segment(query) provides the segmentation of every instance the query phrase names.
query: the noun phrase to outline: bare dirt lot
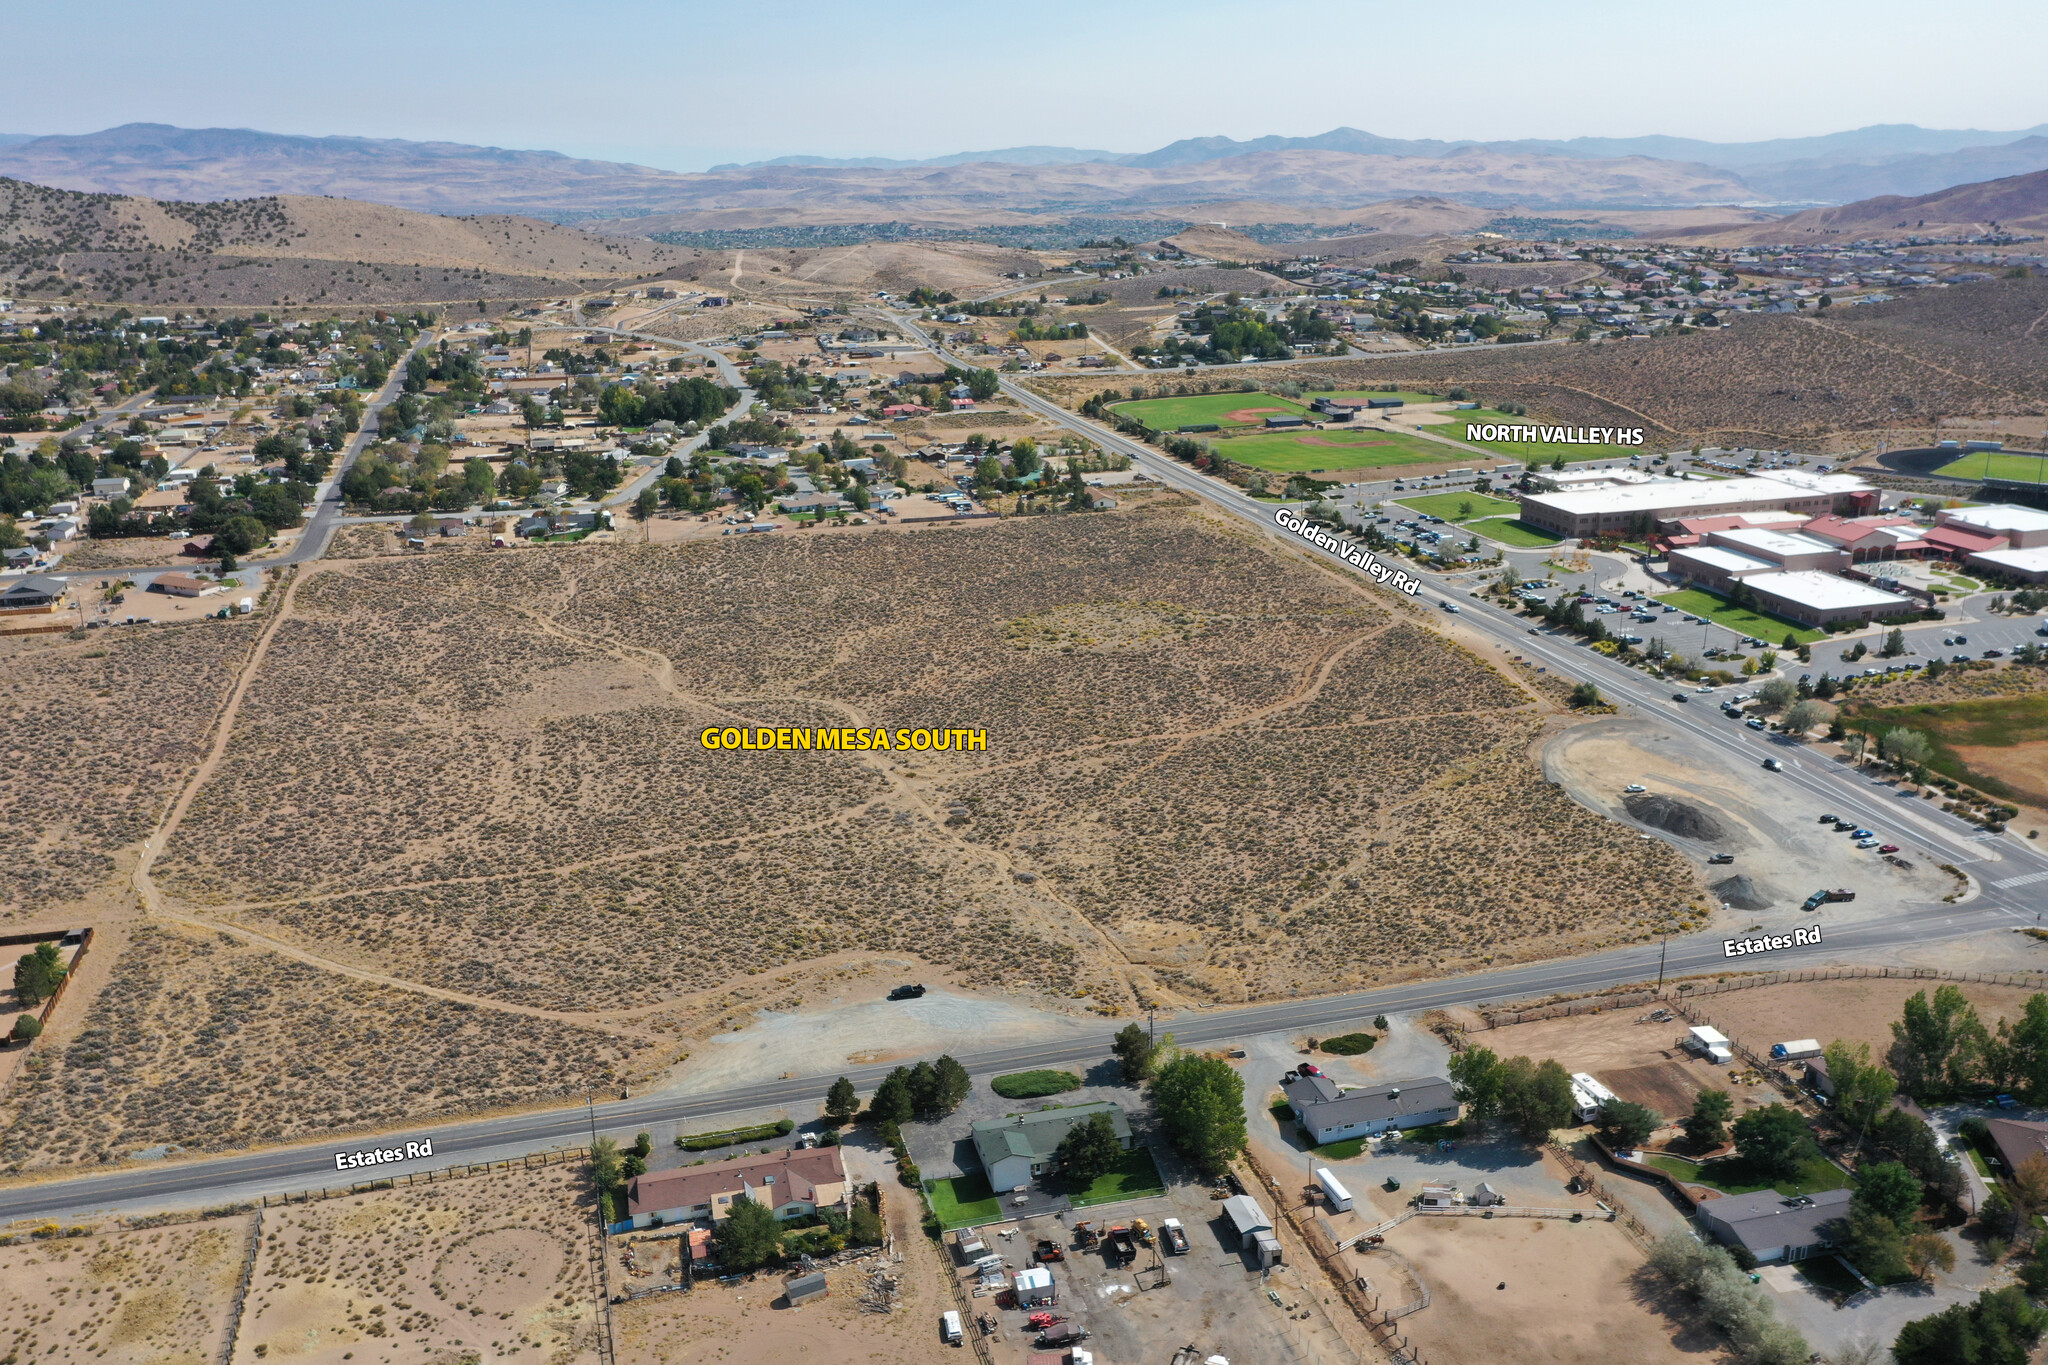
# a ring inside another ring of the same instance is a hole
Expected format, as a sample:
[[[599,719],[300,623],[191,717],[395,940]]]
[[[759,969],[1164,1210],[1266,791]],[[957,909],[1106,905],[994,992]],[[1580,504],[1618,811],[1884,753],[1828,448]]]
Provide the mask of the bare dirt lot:
[[[1646,1010],[1629,1009],[1516,1024],[1469,1035],[1469,1041],[1503,1056],[1525,1055],[1536,1059],[1555,1058],[1570,1072],[1589,1072],[1623,1098],[1647,1105],[1669,1121],[1691,1112],[1694,1094],[1706,1087],[1724,1088],[1736,1097],[1737,1110],[1772,1102],[1778,1096],[1769,1086],[1736,1083],[1731,1068],[1714,1066],[1682,1049],[1676,1042],[1688,1026],[1682,1018],[1660,1023],[1636,1021]],[[1714,1003],[1735,997],[1716,997]]]
[[[1433,1365],[1491,1365],[1508,1360],[1520,1365],[1630,1365],[1697,1358],[1701,1345],[1684,1339],[1684,1330],[1640,1302],[1634,1278],[1643,1256],[1615,1225],[1602,1222],[1572,1223],[1543,1219],[1416,1218],[1390,1233],[1388,1243],[1416,1264],[1432,1293],[1431,1306],[1401,1320],[1400,1326]]]
[[[1873,1055],[1882,1056],[1892,1043],[1890,1025],[1901,1018],[1904,1001],[1918,990],[1931,994],[1946,982],[1881,978],[1786,984],[1724,993],[1699,999],[1696,1006],[1722,1030],[1763,1055],[1774,1042],[1813,1037],[1825,1044],[1837,1039],[1870,1044]],[[2020,988],[1970,983],[1956,984],[1994,1034],[2000,1018],[2017,1022],[2032,991]]]
[[[31,1242],[0,1248],[0,1346],[19,1359],[53,1365],[82,1365],[87,1360],[115,1365],[213,1365],[218,1361],[227,1321],[228,1301],[243,1269],[251,1219],[242,1217],[161,1228]]]
[[[587,1177],[579,1167],[568,1165],[498,1173],[269,1210],[232,1365],[288,1360],[297,1365],[336,1365],[355,1357],[371,1365],[420,1360],[519,1361],[534,1365],[575,1365],[596,1360],[595,1289],[589,1254],[592,1226]]]

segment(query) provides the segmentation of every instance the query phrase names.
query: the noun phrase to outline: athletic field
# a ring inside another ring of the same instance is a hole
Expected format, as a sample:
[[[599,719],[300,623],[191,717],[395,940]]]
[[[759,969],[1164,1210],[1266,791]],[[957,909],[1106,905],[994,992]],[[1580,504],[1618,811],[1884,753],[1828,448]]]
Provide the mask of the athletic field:
[[[1996,479],[2048,484],[2048,458],[2016,452],[1970,452],[1933,472],[1940,476],[1977,480]]]
[[[1414,465],[1450,466],[1462,458],[1458,450],[1402,432],[1382,430],[1354,430],[1338,427],[1328,429],[1263,432],[1215,441],[1215,452],[1233,462],[1275,472],[1348,471]]]
[[[1172,433],[1182,426],[1214,424],[1227,428],[1261,428],[1266,415],[1312,415],[1304,404],[1270,394],[1236,392],[1129,401],[1112,405],[1112,411],[1140,422],[1151,430]]]
[[[1469,490],[1461,492],[1453,491],[1399,497],[1396,501],[1398,505],[1420,512],[1462,522],[1482,517],[1519,516],[1519,503],[1488,496]],[[1473,510],[1464,516],[1459,515],[1460,508],[1468,504]]]

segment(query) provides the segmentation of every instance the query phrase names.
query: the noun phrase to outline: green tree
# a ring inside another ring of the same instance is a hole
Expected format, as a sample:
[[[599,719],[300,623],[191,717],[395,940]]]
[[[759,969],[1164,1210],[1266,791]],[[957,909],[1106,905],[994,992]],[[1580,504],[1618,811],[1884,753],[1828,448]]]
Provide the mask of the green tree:
[[[1907,1323],[1895,1341],[1892,1352],[1898,1365],[2025,1365],[2048,1324],[2048,1311],[2029,1303],[2019,1286],[2009,1286],[2003,1289],[1982,1291],[1974,1303],[1956,1305],[1938,1314]]]
[[[1972,1078],[1988,1036],[1974,1009],[1956,985],[1946,984],[1937,989],[1931,1001],[1924,990],[1906,1000],[1901,1021],[1892,1025],[1894,1043],[1887,1056],[1903,1090],[1917,1098],[1932,1097],[1966,1087]]]
[[[1589,681],[1580,681],[1572,687],[1569,697],[1569,704],[1575,708],[1585,708],[1600,705],[1603,699],[1596,685]]]
[[[650,1133],[644,1131],[637,1134],[631,1152],[643,1161],[650,1157],[652,1152],[652,1141]]]
[[[1883,1216],[1902,1227],[1910,1223],[1922,1203],[1923,1191],[1920,1181],[1903,1164],[1886,1161],[1868,1164],[1858,1171],[1855,1199],[1858,1206]]]
[[[1388,1031],[1390,1027],[1390,1023],[1385,1015],[1375,1015],[1372,1025],[1375,1030],[1384,1033]]]
[[[1908,768],[1924,766],[1932,755],[1932,744],[1925,732],[1903,727],[1894,727],[1885,731],[1881,737],[1879,747],[1881,755],[1898,765]]]
[[[1895,627],[1887,632],[1880,650],[1880,656],[1889,658],[1901,656],[1905,651],[1905,639],[1902,628]]]
[[[1767,681],[1758,689],[1757,696],[1765,709],[1773,712],[1783,710],[1797,698],[1796,684],[1786,679],[1775,678]]]
[[[750,1271],[758,1269],[772,1258],[778,1250],[782,1229],[770,1208],[742,1194],[732,1201],[727,1218],[714,1228],[712,1238],[719,1265],[730,1271]]]
[[[1496,1054],[1484,1047],[1474,1047],[1450,1057],[1448,1066],[1454,1085],[1454,1097],[1463,1105],[1466,1116],[1482,1123],[1499,1113],[1500,1091],[1500,1063]]]
[[[635,499],[633,516],[643,522],[654,516],[659,507],[659,491],[652,484],[641,490]]]
[[[1145,1027],[1134,1022],[1128,1024],[1114,1036],[1112,1050],[1119,1063],[1123,1079],[1128,1084],[1135,1084],[1143,1080],[1151,1070],[1155,1057],[1155,1042]]]
[[[1715,1088],[1706,1088],[1697,1093],[1692,1113],[1685,1119],[1683,1126],[1687,1141],[1695,1151],[1708,1151],[1719,1147],[1727,1141],[1726,1127],[1733,1110],[1732,1096],[1728,1092]]]
[[[213,551],[220,554],[243,555],[258,547],[269,543],[271,537],[269,528],[254,516],[236,515],[228,518],[216,529],[212,542]]]
[[[1247,1136],[1243,1107],[1243,1079],[1225,1061],[1184,1053],[1158,1068],[1151,1085],[1153,1106],[1162,1130],[1183,1156],[1205,1177],[1218,1177],[1244,1148]]]
[[[1064,1180],[1070,1189],[1083,1190],[1116,1166],[1123,1149],[1107,1113],[1095,1113],[1069,1130],[1058,1145],[1056,1152]]]
[[[952,1113],[971,1091],[971,1080],[964,1066],[949,1054],[939,1056],[933,1064],[934,1080],[933,1103],[935,1116],[943,1116]]]
[[[1909,1272],[1905,1259],[1905,1238],[1898,1225],[1882,1215],[1853,1205],[1849,1216],[1830,1225],[1833,1240],[1851,1262],[1869,1278],[1880,1283],[1889,1283],[1905,1278]]]
[[[884,1240],[884,1225],[880,1215],[863,1200],[855,1204],[850,1216],[849,1229],[851,1240],[858,1245],[877,1245]]]
[[[1931,1278],[1931,1272],[1937,1269],[1945,1273],[1952,1272],[1956,1262],[1954,1247],[1944,1238],[1937,1233],[1924,1232],[1908,1236],[1905,1240],[1903,1256],[1908,1268],[1916,1278],[1924,1281]]]
[[[1835,1040],[1823,1052],[1830,1083],[1834,1086],[1835,1112],[1845,1127],[1859,1136],[1867,1132],[1880,1116],[1889,1109],[1896,1085],[1894,1077],[1885,1067],[1872,1061],[1868,1043]]]
[[[910,1070],[900,1066],[892,1070],[877,1087],[869,1102],[869,1114],[878,1121],[900,1123],[912,1118],[915,1108],[909,1081]]]
[[[1602,1101],[1595,1119],[1596,1130],[1610,1148],[1631,1149],[1643,1144],[1662,1123],[1661,1117],[1644,1105],[1615,1098]]]
[[[824,1113],[834,1124],[846,1124],[858,1113],[859,1105],[856,1088],[849,1078],[841,1076],[830,1087],[824,1102]]]
[[[23,1041],[27,1041],[39,1036],[43,1030],[40,1022],[34,1015],[25,1013],[17,1017],[11,1030],[13,1038]]]
[[[2016,1023],[2001,1022],[1999,1032],[2002,1067],[2006,1084],[2022,1093],[2029,1103],[2048,1103],[2048,994],[2037,993],[2028,998]]]
[[[1810,1148],[1811,1140],[1806,1122],[1796,1111],[1782,1104],[1775,1103],[1752,1110],[1736,1120],[1733,1129],[1737,1152],[1753,1171],[1768,1179],[1789,1179],[1796,1176]]]
[[[60,951],[56,942],[46,940],[36,944],[32,951],[18,959],[13,976],[18,1004],[24,1008],[33,1008],[54,995],[65,974]]]
[[[921,1060],[912,1066],[907,1076],[907,1087],[914,1115],[920,1118],[931,1118],[939,1115],[940,1091],[935,1069],[930,1062]]]
[[[1820,724],[1826,723],[1834,714],[1833,708],[1816,699],[1806,698],[1793,703],[1786,711],[1783,724],[1787,733],[1796,736],[1804,735]]]
[[[465,490],[473,501],[484,504],[494,499],[496,487],[496,476],[489,461],[478,458],[465,461],[463,476]]]
[[[1552,1130],[1572,1122],[1573,1103],[1570,1077],[1561,1064],[1549,1058],[1539,1064],[1526,1057],[1515,1057],[1502,1064],[1500,1070],[1500,1116],[1524,1140],[1532,1143],[1542,1141]]]

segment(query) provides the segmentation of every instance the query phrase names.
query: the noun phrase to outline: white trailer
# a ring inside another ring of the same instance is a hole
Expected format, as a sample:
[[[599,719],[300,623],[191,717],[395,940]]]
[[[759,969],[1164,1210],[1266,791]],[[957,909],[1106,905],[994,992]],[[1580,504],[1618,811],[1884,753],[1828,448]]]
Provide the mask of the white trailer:
[[[1817,1040],[1809,1038],[1778,1043],[1771,1047],[1771,1056],[1773,1060],[1800,1060],[1821,1056],[1824,1051]]]
[[[1354,1205],[1353,1196],[1328,1167],[1317,1167],[1314,1173],[1317,1181],[1324,1192],[1330,1207],[1334,1211],[1350,1211]]]
[[[1570,1078],[1574,1104],[1574,1116],[1581,1122],[1589,1122],[1596,1118],[1602,1103],[1619,1098],[1589,1073],[1573,1073]]]

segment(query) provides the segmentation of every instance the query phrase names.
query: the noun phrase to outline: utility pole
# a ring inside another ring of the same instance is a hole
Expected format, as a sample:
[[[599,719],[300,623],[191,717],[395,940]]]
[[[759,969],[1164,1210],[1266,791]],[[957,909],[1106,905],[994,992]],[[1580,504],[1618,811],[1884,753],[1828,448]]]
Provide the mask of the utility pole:
[[[1668,919],[1660,930],[1660,963],[1657,989],[1660,993],[1665,976],[1666,952],[1668,942],[1669,922]]]

